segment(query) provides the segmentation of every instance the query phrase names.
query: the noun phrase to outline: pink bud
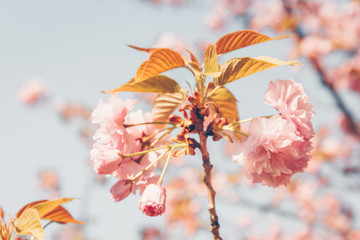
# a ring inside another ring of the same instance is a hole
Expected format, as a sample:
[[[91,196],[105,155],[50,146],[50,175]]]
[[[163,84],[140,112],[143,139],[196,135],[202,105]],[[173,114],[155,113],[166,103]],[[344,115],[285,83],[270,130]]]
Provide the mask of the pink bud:
[[[112,198],[117,202],[118,202],[126,198],[131,193],[132,183],[127,180],[120,180],[114,184],[111,188],[110,191],[112,195]]]
[[[139,207],[142,212],[148,216],[152,217],[162,215],[165,211],[166,193],[166,189],[163,187],[159,185],[155,184],[149,184],[144,191],[141,199],[139,202]]]

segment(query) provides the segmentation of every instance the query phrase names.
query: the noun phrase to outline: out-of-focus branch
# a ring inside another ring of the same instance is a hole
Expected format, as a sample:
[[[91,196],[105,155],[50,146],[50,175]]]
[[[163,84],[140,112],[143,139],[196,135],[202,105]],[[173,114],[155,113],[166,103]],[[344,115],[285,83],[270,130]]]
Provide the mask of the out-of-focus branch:
[[[327,79],[323,66],[322,66],[317,58],[309,58],[310,62],[311,62],[313,67],[317,72],[321,81],[322,85],[328,89],[332,97],[335,101],[336,105],[339,109],[344,115],[346,119],[347,129],[349,129],[350,130],[352,134],[357,135],[355,136],[360,137],[360,133],[358,128],[354,120],[354,118],[352,114],[340,96],[336,91],[334,88]]]
[[[360,131],[355,122],[352,114],[341,97],[336,91],[330,82],[327,78],[327,75],[325,71],[318,58],[308,58],[314,68],[317,72],[320,80],[322,84],[325,88],[329,90],[331,96],[335,101],[336,105],[340,111],[344,114],[346,120],[347,128],[351,133],[360,138]],[[282,0],[283,5],[284,9],[288,15],[294,14],[293,8],[290,1],[286,0]],[[300,41],[302,39],[307,36],[298,25],[293,30],[296,34]]]

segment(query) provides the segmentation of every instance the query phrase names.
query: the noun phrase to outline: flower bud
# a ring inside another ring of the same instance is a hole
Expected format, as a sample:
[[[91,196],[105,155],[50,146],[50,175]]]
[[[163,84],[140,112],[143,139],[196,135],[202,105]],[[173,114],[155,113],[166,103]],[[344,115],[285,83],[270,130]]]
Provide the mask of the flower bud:
[[[165,211],[166,193],[166,189],[163,187],[157,184],[149,184],[144,191],[141,199],[139,202],[139,207],[142,212],[148,216],[152,217],[162,215]]]

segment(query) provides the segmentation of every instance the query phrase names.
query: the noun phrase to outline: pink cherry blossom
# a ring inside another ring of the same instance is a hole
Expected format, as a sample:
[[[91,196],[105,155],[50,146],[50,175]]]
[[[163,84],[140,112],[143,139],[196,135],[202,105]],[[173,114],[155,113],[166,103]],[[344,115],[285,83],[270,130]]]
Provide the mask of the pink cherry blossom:
[[[149,184],[143,193],[141,200],[139,202],[139,207],[142,212],[147,215],[152,217],[162,215],[165,211],[166,193],[166,189],[163,187],[157,184]]]
[[[120,157],[120,152],[116,145],[112,142],[110,137],[106,136],[104,136],[94,143],[93,148],[90,153],[91,159],[92,164],[94,169],[98,175],[107,174],[111,174],[117,169],[120,164],[122,160],[121,155]]]
[[[252,4],[253,17],[250,22],[250,27],[258,30],[261,29],[268,27],[271,27],[275,29],[275,30],[279,30],[279,27],[286,17],[286,13],[284,9],[283,2],[278,0],[266,1],[261,0],[263,1],[255,1],[253,5]],[[266,9],[266,14],[264,14],[264,9]]]
[[[156,125],[152,124],[143,124],[145,125],[141,125],[130,127],[129,127],[125,130],[129,133],[137,140],[141,140],[142,137],[151,135],[153,133],[157,130]],[[148,112],[144,113],[142,109],[139,109],[138,111],[128,113],[125,118],[125,123],[128,124],[135,124],[139,123],[152,122],[152,116],[150,112]]]
[[[309,102],[310,98],[305,94],[304,89],[302,84],[298,83],[291,79],[287,80],[276,80],[275,83],[270,82],[269,87],[265,94],[266,103],[276,108],[280,112],[281,116],[292,121],[296,124],[298,130],[305,138],[310,138],[314,135],[314,131],[312,125],[310,121],[314,114],[313,106]]]
[[[161,34],[156,41],[153,46],[155,48],[169,48],[178,52],[186,54],[185,53],[187,52],[184,50],[189,48],[187,43],[182,38],[171,32],[165,32]]]
[[[204,21],[206,25],[210,28],[214,30],[220,30],[224,27],[225,21],[225,14],[224,9],[220,9],[222,8],[218,9],[215,9],[217,10],[211,13],[206,16]]]
[[[130,110],[134,107],[137,102],[136,100],[126,100],[125,102],[115,94],[109,96],[107,104],[101,99],[95,110],[92,112],[91,117],[93,123],[101,126],[102,130],[107,132],[107,133],[111,134],[115,132],[124,130],[124,121],[125,117]]]
[[[311,149],[311,144],[301,136],[299,136],[295,125],[292,121],[282,118],[279,114],[268,119],[262,118],[256,118],[251,121],[250,126],[250,137],[244,142],[240,148],[240,154],[232,157],[234,161],[244,165],[244,170],[247,177],[255,183],[260,183],[268,185],[272,187],[276,187],[282,184],[286,185],[290,180],[291,176],[295,173],[302,172],[307,165],[309,158],[308,154]]]
[[[110,191],[112,195],[112,198],[117,202],[118,202],[126,198],[131,193],[132,189],[132,183],[126,180],[120,180],[114,184],[111,188]]]
[[[304,56],[311,58],[320,57],[325,54],[329,53],[332,49],[332,44],[330,40],[326,38],[322,38],[313,34],[302,39],[299,45],[300,51],[300,53]]]
[[[19,91],[18,96],[21,101],[27,104],[34,105],[36,104],[47,95],[47,91],[46,89],[39,79],[32,79],[22,86]]]
[[[113,174],[116,177],[122,179],[130,179],[136,176],[136,175],[144,170],[148,162],[144,164],[142,160],[141,163],[139,163],[133,160],[125,159],[124,160],[120,166]],[[145,172],[138,178],[134,181],[132,189],[133,195],[134,193],[135,195],[137,191],[139,191],[141,195],[147,187],[147,185],[155,183],[159,180],[159,176],[154,172],[153,167]]]

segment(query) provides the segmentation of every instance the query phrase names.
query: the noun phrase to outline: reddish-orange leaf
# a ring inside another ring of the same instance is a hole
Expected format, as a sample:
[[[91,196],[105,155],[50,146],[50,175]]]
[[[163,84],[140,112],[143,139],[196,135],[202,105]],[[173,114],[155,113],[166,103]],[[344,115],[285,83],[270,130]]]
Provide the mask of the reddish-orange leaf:
[[[120,87],[109,91],[103,91],[103,93],[129,92],[136,92],[157,93],[175,93],[180,91],[180,87],[175,80],[163,75],[158,75],[143,81],[139,82],[135,82],[134,78]]]
[[[224,85],[231,82],[249,75],[269,69],[278,66],[288,65],[293,66],[298,66],[302,64],[292,61],[284,61],[270,57],[266,57],[262,56],[262,57],[251,58],[247,57],[241,58],[234,58],[226,62],[221,65],[221,70],[222,74],[216,81],[216,85]]]
[[[37,210],[39,214],[40,218],[41,218],[47,214],[51,212],[57,207],[62,204],[73,200],[73,198],[60,198],[60,199],[45,201],[47,202],[40,203],[32,207],[33,208]]]
[[[185,62],[181,54],[170,49],[165,48],[161,48],[152,52],[148,60],[141,64],[136,73],[135,82],[140,82],[155,76],[161,73],[172,69],[181,67],[185,67]]]
[[[186,49],[186,50],[190,55],[190,56],[192,63],[193,64],[199,68],[200,68],[200,65],[196,57],[190,50]]]
[[[126,45],[128,46],[139,51],[150,53],[154,52],[154,51],[158,49],[156,48],[143,48],[131,45]]]
[[[222,37],[217,41],[216,46],[217,53],[218,55],[233,51],[234,50],[252,45],[272,40],[287,38],[291,36],[284,36],[273,38],[272,38],[268,36],[252,30],[241,30],[243,31],[239,31],[227,34]]]
[[[1,206],[0,207],[0,218],[2,218],[3,219],[5,214]]]
[[[84,222],[79,221],[75,220],[72,216],[64,207],[60,206],[58,206],[52,211],[44,215],[41,219],[52,220],[50,221],[61,223],[72,223],[83,224]]]
[[[61,199],[51,200],[42,200],[33,202],[26,205],[21,209],[20,210],[16,215],[17,218],[21,217],[21,216],[26,209],[32,208],[36,210],[37,210],[38,213],[40,218],[51,212],[56,208],[63,203],[65,203],[73,200],[73,198],[59,198]]]
[[[17,218],[19,218],[26,209],[31,208],[31,207],[36,205],[40,203],[42,203],[47,201],[49,200],[38,200],[40,201],[35,201],[25,205],[26,206],[24,206],[17,212],[16,217]]]

